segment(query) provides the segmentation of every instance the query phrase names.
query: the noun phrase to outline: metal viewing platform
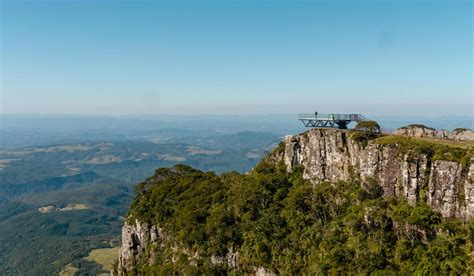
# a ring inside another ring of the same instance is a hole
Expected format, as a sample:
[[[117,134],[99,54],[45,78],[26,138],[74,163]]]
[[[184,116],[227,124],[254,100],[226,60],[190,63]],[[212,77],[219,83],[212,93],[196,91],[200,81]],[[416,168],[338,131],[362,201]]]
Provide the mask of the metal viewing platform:
[[[298,119],[307,127],[336,127],[340,129],[347,129],[347,125],[353,121],[357,122],[359,121],[366,120],[366,118],[360,114],[324,114],[314,113],[312,114],[299,114]]]

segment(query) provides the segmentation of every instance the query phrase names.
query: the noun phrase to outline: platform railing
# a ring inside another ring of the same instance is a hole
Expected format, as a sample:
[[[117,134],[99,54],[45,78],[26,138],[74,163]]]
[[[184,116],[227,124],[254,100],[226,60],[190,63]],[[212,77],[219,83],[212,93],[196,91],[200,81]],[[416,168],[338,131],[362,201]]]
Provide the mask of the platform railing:
[[[347,120],[354,121],[358,121],[365,120],[365,117],[359,114],[323,114],[317,113],[319,114],[311,113],[301,113],[303,114],[298,114],[298,119],[317,120],[339,121],[349,121]]]

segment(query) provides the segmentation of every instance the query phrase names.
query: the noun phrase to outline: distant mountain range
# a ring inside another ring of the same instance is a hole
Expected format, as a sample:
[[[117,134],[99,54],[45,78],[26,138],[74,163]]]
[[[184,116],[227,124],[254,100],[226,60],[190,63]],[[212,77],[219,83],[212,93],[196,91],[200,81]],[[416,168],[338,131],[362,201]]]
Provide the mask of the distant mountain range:
[[[298,123],[296,114],[232,116],[228,115],[160,115],[138,116],[83,116],[61,115],[34,115],[0,114],[0,148],[15,148],[77,142],[104,140],[112,141],[135,140],[149,140],[155,137],[176,137],[205,136],[223,134],[231,134],[244,131],[268,132],[280,136],[299,133],[304,130],[303,124]],[[393,130],[404,125],[418,123],[439,129],[446,129],[451,130],[458,127],[474,128],[474,116],[409,117],[393,116],[365,116],[369,118],[378,121],[383,129]]]

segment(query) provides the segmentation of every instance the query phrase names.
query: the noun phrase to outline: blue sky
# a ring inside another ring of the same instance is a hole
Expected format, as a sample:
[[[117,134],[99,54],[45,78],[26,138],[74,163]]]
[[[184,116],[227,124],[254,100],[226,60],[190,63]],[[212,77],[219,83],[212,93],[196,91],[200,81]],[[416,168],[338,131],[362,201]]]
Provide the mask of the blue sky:
[[[383,115],[473,115],[472,2],[466,1],[231,1],[1,1],[1,108],[4,113],[118,114],[236,114],[312,112],[315,108],[321,112],[355,112]]]

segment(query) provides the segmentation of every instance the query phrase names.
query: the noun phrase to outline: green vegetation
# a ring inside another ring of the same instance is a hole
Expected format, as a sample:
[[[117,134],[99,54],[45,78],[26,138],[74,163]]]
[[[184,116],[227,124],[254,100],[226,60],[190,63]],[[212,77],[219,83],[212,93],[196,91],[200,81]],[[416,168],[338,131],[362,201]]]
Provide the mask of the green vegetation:
[[[474,146],[465,146],[465,143],[459,143],[462,147],[453,142],[447,143],[433,139],[427,139],[399,136],[386,136],[378,138],[375,142],[382,145],[396,145],[400,155],[411,154],[415,155],[424,154],[433,161],[440,160],[454,161],[459,163],[466,167],[470,165],[472,155],[474,156]]]
[[[94,262],[102,266],[103,269],[109,271],[113,271],[113,266],[119,255],[119,251],[120,247],[115,247],[111,248],[105,248],[95,249],[91,251],[87,257],[85,257],[86,260]]]
[[[422,124],[412,124],[398,128],[401,129],[405,129],[416,128],[420,128],[424,129],[433,130],[433,131],[437,129],[432,128]]]
[[[89,255],[81,259],[68,264],[63,269],[59,274],[61,276],[86,275],[109,275],[114,270],[114,266],[117,261],[118,256],[120,247],[115,247],[111,248],[101,248],[92,250]]]
[[[453,130],[453,134],[454,132],[455,134],[469,130],[468,128],[457,128]]]
[[[282,141],[283,142],[280,142],[274,150],[274,152],[281,153],[283,153],[285,151],[286,143]]]
[[[351,133],[350,137],[355,141],[360,144],[364,147],[367,146],[369,140],[371,140],[377,138],[380,134],[380,127],[378,123],[374,121],[368,120],[364,120],[366,121],[359,121],[352,132]]]
[[[363,189],[356,179],[350,182],[324,183],[313,186],[302,178],[302,169],[296,169],[291,173],[287,173],[283,165],[262,161],[250,174],[227,173],[220,176],[181,165],[157,170],[154,176],[137,186],[137,194],[130,211],[130,224],[137,218],[141,221],[156,224],[163,228],[172,239],[165,242],[163,247],[154,248],[157,254],[156,263],[151,266],[143,263],[135,269],[137,273],[173,274],[221,274],[231,272],[226,264],[214,265],[209,261],[211,256],[225,256],[231,248],[239,253],[239,273],[252,272],[255,267],[261,266],[276,273],[293,275],[342,274],[349,272],[356,274],[467,274],[472,261],[470,255],[471,245],[474,239],[474,224],[467,225],[455,219],[445,219],[425,205],[411,206],[404,200],[392,198],[384,199],[378,184],[371,180]],[[174,242],[190,253],[173,251]],[[199,256],[193,260],[196,265],[191,264],[190,256],[195,253]],[[170,262],[173,256],[178,257],[176,262]]]
[[[71,265],[73,264],[69,264],[58,274],[61,276],[73,276],[78,270],[79,269],[73,266]]]
[[[113,209],[118,207],[112,204],[108,209],[104,207],[100,210],[78,210],[47,213],[44,214],[35,209],[30,211],[30,206],[22,205],[16,205],[12,204],[0,209],[0,213],[21,209],[21,213],[0,221],[0,251],[5,252],[0,259],[1,275],[53,275],[58,273],[70,262],[72,267],[78,268],[77,273],[81,275],[95,271],[102,271],[99,265],[82,260],[92,249],[111,247],[110,243],[118,246],[121,229],[123,221],[117,215],[113,215]],[[109,187],[108,191],[113,194],[115,191]],[[111,196],[104,199],[106,201],[115,196]]]
[[[222,135],[217,135],[210,131],[206,131],[206,136],[196,136],[184,135],[178,130],[171,130],[162,141],[153,143],[148,141],[122,141],[120,137],[111,141],[87,141],[41,147],[0,151],[0,253],[0,275],[56,275],[69,264],[77,270],[75,275],[95,275],[108,272],[98,264],[84,259],[91,250],[119,245],[123,218],[129,209],[135,184],[151,175],[157,167],[170,167],[178,163],[172,157],[184,158],[186,163],[202,170],[212,170],[218,172],[233,170],[244,172],[255,166],[262,155],[273,144],[279,140],[278,135],[260,132],[246,132]],[[193,155],[187,150],[192,147],[212,151],[223,151],[218,155]],[[38,208],[52,206],[65,210],[46,213],[39,213]],[[71,204],[83,204],[89,206],[90,210],[68,210]],[[89,162],[93,160],[106,160],[105,155],[120,158],[121,162]],[[247,155],[250,150],[255,157],[249,158]]]
[[[411,137],[420,141],[424,141],[440,145],[443,145],[453,147],[457,147],[461,148],[470,149],[474,148],[474,141],[461,141],[449,140],[432,138],[422,137]]]

